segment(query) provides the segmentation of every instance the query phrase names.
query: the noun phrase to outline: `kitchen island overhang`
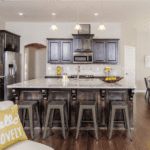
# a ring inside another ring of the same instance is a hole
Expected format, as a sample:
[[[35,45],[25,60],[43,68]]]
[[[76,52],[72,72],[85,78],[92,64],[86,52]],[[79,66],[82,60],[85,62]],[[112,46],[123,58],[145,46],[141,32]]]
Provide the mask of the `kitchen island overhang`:
[[[69,81],[64,82],[60,79],[52,78],[51,79],[39,78],[40,79],[35,79],[22,82],[15,84],[9,85],[6,87],[11,88],[12,88],[12,92],[15,97],[16,103],[18,103],[18,101],[27,100],[39,100],[40,121],[41,123],[40,125],[44,127],[45,122],[44,124],[46,113],[47,105],[49,101],[56,99],[61,100],[65,100],[67,101],[69,117],[69,124],[70,128],[75,128],[77,124],[79,105],[80,102],[86,100],[92,100],[93,95],[97,94],[97,98],[94,100],[97,102],[98,106],[98,120],[99,128],[102,128],[107,129],[109,121],[110,103],[111,100],[123,100],[127,102],[128,103],[129,111],[130,127],[133,128],[133,100],[135,86],[128,83],[124,80],[122,80],[117,83],[105,83],[98,79],[69,79]],[[120,128],[124,127],[124,120],[122,112],[122,110],[117,110],[116,113],[115,120],[120,122],[120,124],[116,124],[116,127]],[[85,120],[90,118],[91,114],[90,112],[87,112],[88,117],[84,116]],[[54,117],[57,120],[59,120],[59,117],[57,117],[58,112],[55,112]],[[56,120],[56,123],[54,123],[54,129],[58,126]],[[73,90],[75,94],[73,96]],[[75,96],[75,98],[72,97]]]

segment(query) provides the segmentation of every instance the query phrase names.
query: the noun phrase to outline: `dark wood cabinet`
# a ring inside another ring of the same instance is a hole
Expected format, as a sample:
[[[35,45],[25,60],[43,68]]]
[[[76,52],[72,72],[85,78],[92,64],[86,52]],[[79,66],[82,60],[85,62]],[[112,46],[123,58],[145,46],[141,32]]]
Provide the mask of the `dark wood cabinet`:
[[[102,40],[94,40],[93,56],[93,62],[95,63],[106,62],[106,56],[105,58],[106,54],[106,41]]]
[[[0,78],[0,101],[3,101],[4,99],[4,78]]]
[[[94,34],[89,34],[85,35],[84,33],[84,35],[76,34],[72,34],[73,36],[73,52],[77,52],[92,51],[93,49],[93,38]]]
[[[68,39],[52,40],[53,39],[49,40],[48,38],[48,63],[57,64],[57,63],[62,64],[72,63],[73,61],[73,57],[72,44],[72,40],[70,39],[66,40]]]
[[[3,55],[4,51],[9,51],[20,52],[20,36],[5,30],[0,30],[0,61],[4,62],[3,61]]]
[[[100,39],[94,39],[93,42],[94,45],[93,48],[94,46],[93,51],[93,62],[96,63],[114,64],[117,64],[118,62],[118,39],[113,40],[105,39],[106,40]]]

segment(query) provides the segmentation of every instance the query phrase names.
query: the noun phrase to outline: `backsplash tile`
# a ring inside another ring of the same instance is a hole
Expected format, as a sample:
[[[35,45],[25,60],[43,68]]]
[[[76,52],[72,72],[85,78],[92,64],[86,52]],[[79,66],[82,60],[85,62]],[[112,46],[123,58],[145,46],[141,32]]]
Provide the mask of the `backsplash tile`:
[[[62,65],[56,64],[47,64],[46,75],[57,75],[57,68],[58,66],[61,67],[61,74],[66,73],[68,74],[66,75],[77,75],[77,70],[78,66],[80,66],[80,70],[79,75],[91,75],[100,76],[104,76],[106,75],[104,71],[104,68],[107,67],[111,67],[112,71],[111,69],[110,76],[121,76],[121,65],[115,65],[99,64],[78,64],[80,65],[74,64],[68,64],[70,65],[64,64],[60,64]]]

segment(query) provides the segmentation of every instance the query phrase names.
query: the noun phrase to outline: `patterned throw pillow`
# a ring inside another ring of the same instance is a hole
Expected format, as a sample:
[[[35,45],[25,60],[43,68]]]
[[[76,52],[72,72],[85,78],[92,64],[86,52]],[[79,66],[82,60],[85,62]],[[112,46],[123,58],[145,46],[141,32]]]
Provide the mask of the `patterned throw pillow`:
[[[8,147],[18,142],[25,140],[27,140],[27,137],[24,131],[21,123],[20,120],[18,113],[18,108],[17,104],[15,105],[10,108],[9,109],[0,111],[0,150],[4,150],[3,149]]]

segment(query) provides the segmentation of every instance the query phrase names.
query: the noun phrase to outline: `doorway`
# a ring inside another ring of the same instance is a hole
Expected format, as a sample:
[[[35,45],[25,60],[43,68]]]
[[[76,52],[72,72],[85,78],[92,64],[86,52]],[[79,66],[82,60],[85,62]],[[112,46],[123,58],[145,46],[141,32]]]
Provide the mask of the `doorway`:
[[[38,43],[31,43],[33,44],[26,45],[24,51],[24,81],[25,81],[38,78],[44,78],[46,74],[46,46]]]

